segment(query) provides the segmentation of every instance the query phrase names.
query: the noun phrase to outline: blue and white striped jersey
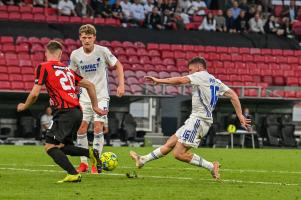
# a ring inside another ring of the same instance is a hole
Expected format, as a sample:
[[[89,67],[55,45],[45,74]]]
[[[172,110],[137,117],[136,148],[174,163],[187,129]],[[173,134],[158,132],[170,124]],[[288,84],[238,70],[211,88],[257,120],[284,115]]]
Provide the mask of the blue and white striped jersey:
[[[206,71],[201,71],[186,76],[190,79],[192,87],[192,111],[191,116],[201,118],[211,123],[213,122],[212,113],[218,100],[218,97],[222,95],[228,90],[231,89],[223,83],[218,79],[217,79]]]

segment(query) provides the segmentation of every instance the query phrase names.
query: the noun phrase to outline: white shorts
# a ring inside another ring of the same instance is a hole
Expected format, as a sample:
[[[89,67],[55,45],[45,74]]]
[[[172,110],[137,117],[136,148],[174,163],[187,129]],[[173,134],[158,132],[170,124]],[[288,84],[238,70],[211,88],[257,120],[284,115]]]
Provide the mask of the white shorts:
[[[189,147],[198,148],[199,145],[201,141],[201,138],[205,136],[208,132],[209,129],[211,125],[211,123],[206,122],[199,118],[191,117],[185,121],[184,125],[177,130],[175,134],[178,138],[178,142],[179,142]]]
[[[101,116],[97,114],[93,111],[91,103],[84,102],[80,102],[81,108],[82,106],[83,116],[83,121],[89,122],[93,120],[94,121],[107,122],[107,115],[105,115]],[[98,102],[98,104],[99,108],[103,110],[108,110],[109,108],[109,101],[103,100],[102,100]]]

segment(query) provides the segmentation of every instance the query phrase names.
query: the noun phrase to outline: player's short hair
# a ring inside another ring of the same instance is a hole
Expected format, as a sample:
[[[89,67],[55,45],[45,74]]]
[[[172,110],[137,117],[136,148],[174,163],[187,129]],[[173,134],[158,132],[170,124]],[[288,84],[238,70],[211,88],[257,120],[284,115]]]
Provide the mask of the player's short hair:
[[[92,35],[96,36],[96,30],[94,26],[90,24],[84,24],[86,25],[82,25],[79,29],[79,34],[80,36],[83,32],[84,33],[88,35]]]
[[[63,47],[61,43],[55,40],[51,40],[51,42],[50,40],[46,46],[46,49],[51,53],[53,53],[57,51],[57,50],[61,50],[62,52]]]
[[[196,57],[192,58],[190,61],[189,59],[188,66],[194,64],[202,64],[206,70],[207,68],[207,64],[206,60],[202,57]]]

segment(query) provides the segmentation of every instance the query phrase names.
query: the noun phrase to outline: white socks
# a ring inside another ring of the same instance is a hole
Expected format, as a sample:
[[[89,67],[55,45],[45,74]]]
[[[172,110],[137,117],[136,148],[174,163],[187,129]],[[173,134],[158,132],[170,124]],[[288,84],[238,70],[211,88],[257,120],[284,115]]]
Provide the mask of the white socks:
[[[147,161],[148,162],[152,160],[158,159],[164,156],[161,152],[160,149],[162,147],[160,147],[156,149],[150,153],[144,156],[142,156],[141,155],[140,160],[144,165]]]
[[[94,133],[93,148],[97,150],[98,150],[100,157],[103,149],[104,143],[104,137],[103,132],[99,132],[101,133]]]
[[[210,162],[206,160],[195,154],[193,154],[193,156],[190,162],[189,163],[193,165],[202,167],[208,169],[210,171],[214,170],[213,169],[213,163]]]
[[[86,133],[82,135],[79,135],[78,133],[77,138],[77,146],[80,147],[87,149],[88,149],[88,142],[87,135]],[[87,157],[83,156],[80,157],[81,163],[85,163],[88,164]]]

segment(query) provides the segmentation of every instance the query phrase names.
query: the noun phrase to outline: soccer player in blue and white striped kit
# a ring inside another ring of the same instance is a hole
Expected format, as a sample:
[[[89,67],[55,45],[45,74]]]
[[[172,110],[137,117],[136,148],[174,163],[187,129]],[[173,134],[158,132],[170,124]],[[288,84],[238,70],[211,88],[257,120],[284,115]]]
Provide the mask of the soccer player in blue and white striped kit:
[[[153,77],[147,76],[146,79],[153,82],[155,84],[169,84],[173,85],[186,84],[191,84],[193,88],[192,95],[192,111],[190,116],[186,121],[184,125],[177,130],[175,134],[171,136],[165,144],[146,155],[142,156],[133,151],[130,152],[130,155],[135,162],[137,167],[140,168],[144,166],[147,162],[163,157],[173,150],[173,154],[176,159],[190,164],[208,169],[211,173],[213,178],[217,180],[220,178],[219,169],[219,165],[218,161],[210,162],[196,154],[189,152],[190,148],[196,148],[200,145],[201,138],[207,134],[208,130],[213,122],[212,114],[219,96],[229,97],[242,126],[246,128],[250,125],[251,121],[247,119],[243,116],[240,102],[238,97],[234,91],[212,75],[207,72],[207,67],[206,60],[201,57],[197,57],[190,60],[188,64],[189,70],[189,75],[180,77],[175,77],[160,79]]]

